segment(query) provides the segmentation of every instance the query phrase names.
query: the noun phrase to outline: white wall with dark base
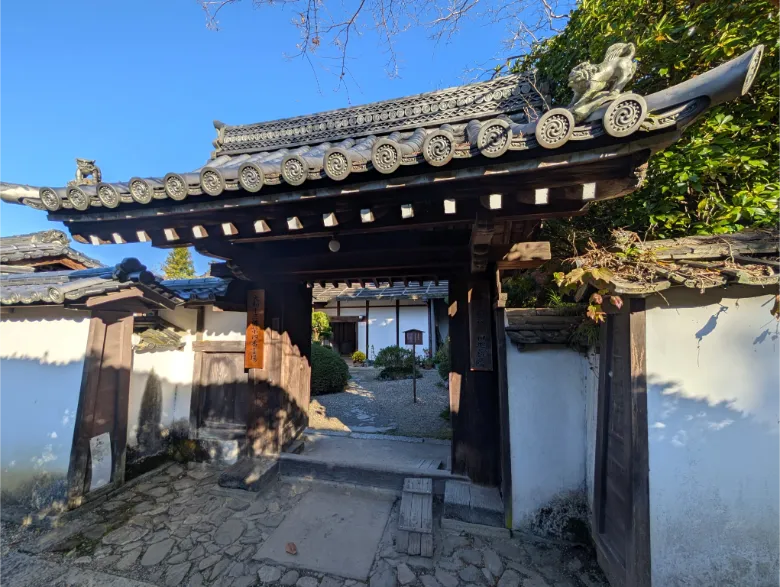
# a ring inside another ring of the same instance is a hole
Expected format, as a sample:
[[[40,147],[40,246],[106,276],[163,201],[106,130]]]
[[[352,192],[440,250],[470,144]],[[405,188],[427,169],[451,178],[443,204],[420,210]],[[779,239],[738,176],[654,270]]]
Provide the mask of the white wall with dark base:
[[[527,345],[522,352],[507,338],[507,366],[512,484],[512,515],[514,528],[561,537],[570,533],[570,520],[578,520],[580,529],[584,531],[588,518],[585,490],[586,464],[586,387],[594,385],[593,371],[586,356],[562,345]]]
[[[2,471],[3,506],[15,502],[26,502],[37,507],[42,506],[49,497],[62,497],[64,493],[80,391],[90,320],[89,313],[55,308],[4,308],[0,321],[0,467]]]
[[[647,351],[650,515],[652,582],[654,587],[730,585],[777,585],[780,518],[778,395],[780,373],[778,323],[770,314],[775,292],[736,287],[725,290],[706,290],[705,294],[681,288],[647,299]]]

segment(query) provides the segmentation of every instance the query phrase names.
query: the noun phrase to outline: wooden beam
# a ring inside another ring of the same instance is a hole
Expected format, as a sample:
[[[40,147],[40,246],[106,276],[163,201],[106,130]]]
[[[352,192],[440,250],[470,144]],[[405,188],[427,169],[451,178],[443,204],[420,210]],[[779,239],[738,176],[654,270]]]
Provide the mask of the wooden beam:
[[[85,305],[88,308],[93,308],[125,300],[143,298],[143,292],[139,289],[135,287],[129,288],[103,295],[91,297],[86,300]]]
[[[471,259],[471,269],[472,273],[476,273],[485,271],[487,267],[489,250],[494,231],[494,226],[492,222],[487,220],[478,220],[474,224],[472,230],[470,243]]]
[[[514,243],[510,245],[492,245],[490,257],[496,260],[498,270],[526,269],[537,267],[551,259],[551,252],[550,243],[546,241],[534,241],[528,242]]]
[[[244,353],[245,344],[243,340],[201,340],[192,343],[192,350],[197,353]]]

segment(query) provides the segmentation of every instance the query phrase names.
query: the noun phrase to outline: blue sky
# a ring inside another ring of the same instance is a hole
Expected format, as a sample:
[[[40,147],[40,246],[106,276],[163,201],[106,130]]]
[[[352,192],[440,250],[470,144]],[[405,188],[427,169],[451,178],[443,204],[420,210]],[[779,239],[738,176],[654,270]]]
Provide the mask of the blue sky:
[[[294,53],[299,32],[289,23],[295,13],[279,8],[257,10],[246,0],[220,12],[220,32],[208,30],[197,0],[138,0],[134,2],[69,0],[3,3],[1,27],[0,177],[4,182],[62,186],[75,175],[75,157],[96,159],[106,181],[125,181],[134,175],[151,176],[197,168],[207,161],[215,135],[211,120],[240,124],[304,114],[438,89],[472,80],[471,67],[488,65],[494,57],[507,55],[500,42],[506,36],[504,26],[465,21],[460,32],[447,44],[434,44],[423,29],[407,32],[398,39],[400,78],[390,78],[385,71],[387,57],[376,36],[370,31],[351,40],[354,59],[349,64],[354,80],[349,83],[349,92],[337,91],[337,79],[320,69],[316,78],[308,62],[285,57]],[[46,220],[46,213],[4,203],[0,205],[0,234],[5,236],[63,226]],[[134,255],[156,270],[167,253],[146,244],[87,246],[76,243],[74,247],[109,264]],[[206,271],[207,259],[196,256],[196,271]]]

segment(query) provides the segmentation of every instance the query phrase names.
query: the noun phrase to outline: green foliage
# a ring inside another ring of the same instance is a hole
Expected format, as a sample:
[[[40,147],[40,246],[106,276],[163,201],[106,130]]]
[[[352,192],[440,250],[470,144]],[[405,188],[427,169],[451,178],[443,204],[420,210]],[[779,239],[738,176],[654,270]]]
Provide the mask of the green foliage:
[[[320,341],[324,337],[329,337],[332,333],[332,332],[328,315],[324,312],[316,311],[312,313],[311,318],[312,340],[316,342]]]
[[[349,370],[346,363],[337,352],[316,342],[312,345],[311,358],[311,395],[318,395],[342,392],[349,379]]]
[[[592,206],[587,216],[546,222],[541,238],[552,240],[555,254],[566,258],[582,250],[589,237],[604,242],[613,228],[622,227],[639,233],[644,238],[657,239],[683,235],[728,233],[751,227],[772,226],[778,223],[778,90],[778,24],[775,6],[768,0],[713,0],[695,3],[688,0],[580,0],[563,33],[537,44],[530,54],[514,64],[514,70],[538,69],[549,78],[553,104],[564,105],[571,99],[571,91],[566,84],[569,71],[581,61],[601,62],[609,44],[632,41],[637,47],[638,70],[628,90],[647,95],[694,77],[762,43],[767,47],[757,80],[748,95],[713,108],[683,134],[681,141],[650,159],[645,186],[629,196]]]
[[[361,351],[358,350],[353,353],[351,357],[353,362],[356,363],[363,363],[365,362],[367,358],[365,353]]]
[[[185,247],[179,247],[171,250],[161,268],[166,279],[190,279],[195,277],[196,275],[191,254],[189,249]]]
[[[443,381],[448,381],[451,368],[450,351],[450,339],[448,336],[436,351],[433,358],[435,364],[436,364],[438,373]]]
[[[399,346],[389,346],[381,349],[374,360],[374,365],[383,368],[379,375],[379,379],[399,379],[411,377],[415,363],[415,358],[411,350],[403,348]],[[422,376],[417,374],[418,377]]]

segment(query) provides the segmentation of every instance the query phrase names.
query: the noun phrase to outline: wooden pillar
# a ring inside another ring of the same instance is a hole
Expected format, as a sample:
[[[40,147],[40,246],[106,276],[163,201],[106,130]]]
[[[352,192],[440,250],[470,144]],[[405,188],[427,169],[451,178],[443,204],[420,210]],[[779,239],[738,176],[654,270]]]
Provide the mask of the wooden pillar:
[[[124,483],[130,377],[132,369],[132,345],[133,317],[126,312],[94,312],[91,319],[75,425],[68,474],[68,499],[70,507],[76,507],[83,502],[90,487],[92,476],[90,452],[90,439],[107,432],[110,438],[112,467],[110,481],[105,489],[97,491],[92,495],[99,495]]]
[[[194,351],[193,371],[193,375],[190,402],[190,425],[189,438],[193,439],[197,439],[199,434],[199,428],[201,424],[201,410],[202,404],[201,381],[204,357],[202,351]],[[206,308],[200,305],[197,309],[195,341],[200,342],[204,341],[205,323],[205,314]]]
[[[369,315],[369,300],[366,300],[365,305],[365,318],[366,322],[365,335],[365,340],[366,356],[369,357],[369,322],[370,324]]]
[[[247,441],[245,453],[249,456],[278,453],[304,430],[308,422],[307,414],[310,396],[311,318],[311,290],[302,283],[271,282],[273,283],[257,284],[256,288],[265,290],[265,332],[263,369],[249,369],[249,404],[247,414]]]
[[[486,485],[498,485],[500,478],[500,458],[498,393],[493,343],[491,306],[477,303],[478,292],[490,292],[487,274],[470,275],[465,271],[449,279],[449,304],[451,352],[450,397],[451,420],[453,429],[452,450],[452,472],[468,475],[474,482]],[[483,362],[487,351],[493,356],[488,365]],[[487,329],[487,340],[478,328]]]
[[[510,418],[508,396],[507,362],[505,324],[505,296],[500,293],[500,277],[496,271],[493,291],[494,307],[494,322],[496,366],[496,379],[498,395],[500,454],[501,492],[504,504],[505,524],[506,528],[512,528],[512,488],[511,463]]]
[[[396,298],[395,303],[395,310],[396,332],[396,346],[400,346],[400,300]]]

